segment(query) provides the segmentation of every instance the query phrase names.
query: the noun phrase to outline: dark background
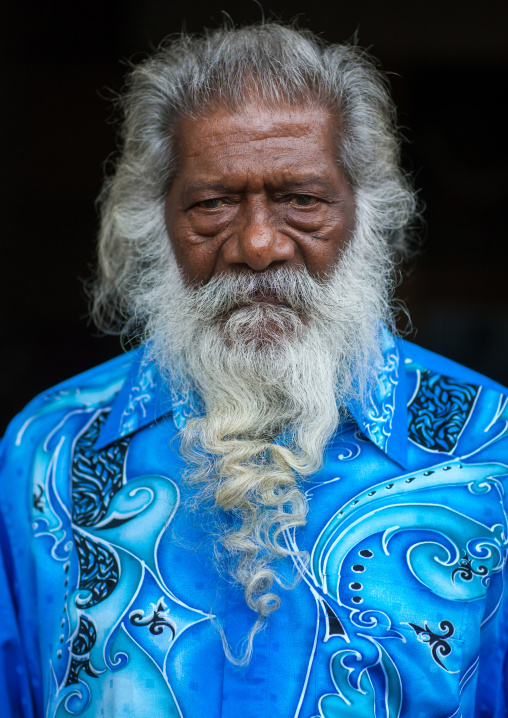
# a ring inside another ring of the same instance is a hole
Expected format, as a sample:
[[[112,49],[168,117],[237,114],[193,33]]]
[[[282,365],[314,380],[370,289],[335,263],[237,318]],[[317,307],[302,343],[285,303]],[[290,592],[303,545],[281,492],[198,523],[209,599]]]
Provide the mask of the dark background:
[[[104,162],[115,146],[113,114],[108,97],[121,89],[128,59],[139,60],[169,33],[218,25],[223,8],[238,22],[260,20],[262,10],[254,1],[200,0],[188,3],[104,0],[100,3],[67,1],[29,3],[9,1],[2,14],[2,193],[1,354],[0,429],[36,393],[121,351],[117,338],[100,338],[86,320],[87,307],[79,279],[88,276],[93,259],[97,220],[94,201],[101,184]],[[407,303],[416,328],[409,338],[508,384],[507,248],[505,227],[507,202],[506,111],[502,109],[506,89],[508,58],[508,6],[504,0],[391,0],[379,1],[265,0],[262,7],[286,22],[298,15],[301,23],[331,41],[347,41],[357,31],[359,42],[379,58],[390,80],[405,135],[404,166],[415,174],[416,184],[427,207],[424,249],[415,270],[399,289],[398,296]]]

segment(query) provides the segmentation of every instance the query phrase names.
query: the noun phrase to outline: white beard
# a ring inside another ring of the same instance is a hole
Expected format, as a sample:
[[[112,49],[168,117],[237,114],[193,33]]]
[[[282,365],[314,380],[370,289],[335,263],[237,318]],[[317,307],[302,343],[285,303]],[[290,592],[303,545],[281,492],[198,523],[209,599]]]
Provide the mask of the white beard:
[[[280,598],[271,591],[274,582],[280,582],[275,569],[278,560],[294,553],[280,533],[305,524],[308,505],[300,486],[302,478],[320,469],[325,445],[337,428],[344,407],[352,397],[367,402],[380,359],[379,334],[381,322],[390,323],[389,294],[390,259],[386,247],[379,247],[376,238],[358,230],[331,277],[317,281],[305,270],[280,269],[218,276],[197,290],[185,286],[173,258],[164,269],[151,294],[143,298],[151,317],[148,329],[152,351],[161,372],[179,393],[197,392],[205,406],[205,415],[188,420],[181,433],[181,451],[190,466],[187,479],[199,487],[199,504],[231,512],[234,526],[215,539],[228,560],[228,572],[243,588],[247,604],[259,615],[238,658],[224,645],[230,661],[243,664],[249,662],[255,633],[264,627],[267,616],[279,607]],[[254,294],[276,294],[283,305],[254,302]]]

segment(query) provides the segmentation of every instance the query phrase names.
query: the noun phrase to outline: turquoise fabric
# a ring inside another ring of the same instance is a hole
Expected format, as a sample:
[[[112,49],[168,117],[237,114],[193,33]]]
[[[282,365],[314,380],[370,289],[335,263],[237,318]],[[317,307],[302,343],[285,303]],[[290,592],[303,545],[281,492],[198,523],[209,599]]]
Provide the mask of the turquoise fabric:
[[[377,391],[368,409],[350,405],[350,419],[341,425],[327,447],[322,469],[302,484],[311,506],[306,527],[284,536],[289,545],[308,551],[312,559],[307,567],[290,558],[277,567],[288,582],[301,575],[293,590],[281,590],[281,606],[255,640],[253,658],[248,668],[238,669],[226,660],[216,625],[221,624],[232,647],[240,643],[256,618],[246,606],[240,590],[215,570],[207,516],[199,518],[188,509],[192,491],[181,477],[185,467],[178,451],[178,433],[189,416],[189,401],[163,385],[143,347],[74,378],[39,396],[12,422],[1,445],[0,522],[0,717],[5,718],[105,717],[156,718],[239,718],[496,717],[506,716],[504,669],[507,639],[504,569],[507,541],[506,491],[508,456],[508,393],[490,380],[416,346],[385,335]]]

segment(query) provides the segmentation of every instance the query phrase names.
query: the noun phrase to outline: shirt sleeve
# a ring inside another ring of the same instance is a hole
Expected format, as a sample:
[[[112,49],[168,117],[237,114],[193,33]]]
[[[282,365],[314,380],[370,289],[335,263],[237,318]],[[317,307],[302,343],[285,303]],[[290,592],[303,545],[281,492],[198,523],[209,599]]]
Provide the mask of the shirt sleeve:
[[[499,535],[499,540],[503,547],[504,557],[502,571],[491,576],[487,596],[488,600],[492,588],[492,599],[487,601],[481,624],[481,640],[479,650],[479,659],[478,680],[476,692],[474,718],[507,718],[508,714],[508,581],[507,544],[506,539],[508,523],[508,470],[506,475],[501,477],[503,485],[498,487],[501,498],[500,506],[505,518],[500,518],[498,529],[503,523],[503,530]],[[495,458],[507,463],[506,451],[504,442],[500,446],[502,450]]]
[[[5,439],[0,445],[0,715],[4,718],[35,718],[36,715],[24,648],[20,628],[20,619],[16,598],[16,582],[11,542],[9,536],[3,504],[5,493],[9,488],[9,475],[6,458],[7,449]]]

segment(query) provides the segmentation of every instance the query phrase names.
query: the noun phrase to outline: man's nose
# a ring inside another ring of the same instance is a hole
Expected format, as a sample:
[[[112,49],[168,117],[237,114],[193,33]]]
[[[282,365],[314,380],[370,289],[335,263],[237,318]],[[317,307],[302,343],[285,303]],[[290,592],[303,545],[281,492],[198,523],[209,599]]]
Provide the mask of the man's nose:
[[[277,229],[277,225],[275,213],[262,203],[255,206],[245,206],[237,219],[237,228],[224,247],[224,260],[230,264],[243,264],[255,271],[262,271],[274,263],[288,261],[294,257],[295,249],[292,239]]]

